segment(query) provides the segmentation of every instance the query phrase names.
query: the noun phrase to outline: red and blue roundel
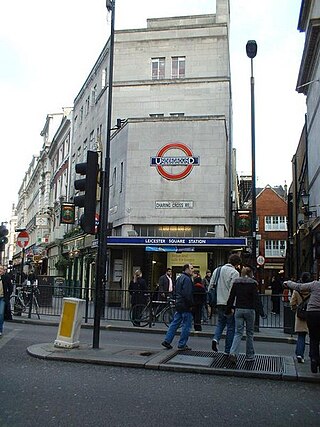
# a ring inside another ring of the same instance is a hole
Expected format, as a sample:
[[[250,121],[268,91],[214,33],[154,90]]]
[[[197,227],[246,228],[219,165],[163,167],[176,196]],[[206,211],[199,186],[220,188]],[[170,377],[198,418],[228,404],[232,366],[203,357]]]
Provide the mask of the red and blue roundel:
[[[156,167],[159,174],[165,179],[174,181],[184,179],[192,170],[194,166],[200,166],[200,157],[194,156],[190,148],[184,144],[179,142],[167,144],[160,149],[155,157],[151,157],[150,161],[150,165]],[[177,173],[172,173],[172,167],[177,168]],[[169,156],[170,150],[174,152],[172,156]],[[182,151],[183,155],[175,155]]]

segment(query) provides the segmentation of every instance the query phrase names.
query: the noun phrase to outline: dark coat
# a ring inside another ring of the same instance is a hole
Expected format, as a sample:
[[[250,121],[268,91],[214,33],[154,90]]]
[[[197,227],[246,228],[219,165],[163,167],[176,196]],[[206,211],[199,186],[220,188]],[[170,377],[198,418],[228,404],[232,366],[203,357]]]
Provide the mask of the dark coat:
[[[12,281],[9,275],[10,274],[5,273],[1,278],[3,286],[4,296],[4,298],[6,302],[10,300],[10,296],[11,296],[13,290],[13,286]]]
[[[276,277],[272,280],[271,287],[273,296],[274,295],[278,295],[282,294],[283,290],[283,285],[282,287],[283,282],[282,278],[278,275],[276,275]]]
[[[146,292],[148,291],[146,281],[142,278],[138,278],[136,282],[132,280],[129,285],[129,292],[131,296],[131,303],[132,305],[139,304],[145,304],[147,301],[147,297]]]
[[[161,276],[160,275],[159,282],[159,292],[161,293],[165,293],[169,292],[169,279],[167,275],[165,274]]]
[[[203,305],[206,301],[206,290],[204,285],[200,282],[195,282],[194,284],[193,293],[194,305]]]
[[[5,273],[1,278],[2,281],[4,294],[5,308],[4,316],[5,320],[11,320],[12,318],[11,310],[10,305],[10,297],[13,291],[13,285],[11,275],[7,273]]]
[[[190,312],[191,308],[193,305],[193,283],[191,277],[187,274],[184,271],[178,278],[176,282],[175,290],[176,302],[176,310],[179,312]]]

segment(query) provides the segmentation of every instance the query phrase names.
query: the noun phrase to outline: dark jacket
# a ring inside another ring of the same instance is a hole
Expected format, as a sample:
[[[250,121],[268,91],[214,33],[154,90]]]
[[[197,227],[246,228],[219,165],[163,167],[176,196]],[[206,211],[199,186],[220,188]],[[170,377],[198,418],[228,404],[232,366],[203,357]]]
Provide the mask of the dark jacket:
[[[159,281],[159,293],[168,293],[169,291],[169,279],[167,275],[168,274],[163,274],[165,275],[160,276]],[[172,279],[171,277],[173,289],[174,291],[174,283]]]
[[[11,278],[10,278],[9,274],[5,273],[1,278],[3,286],[4,298],[5,301],[8,302],[12,293],[13,290],[13,286]]]
[[[249,277],[240,277],[235,279],[227,302],[227,307],[226,312],[230,313],[232,308],[235,306],[235,308],[252,309],[256,310],[258,308],[259,304],[258,284],[255,280]]]
[[[196,281],[196,279],[194,283],[193,293],[194,305],[203,305],[206,301],[206,291],[205,287],[202,283],[201,278],[200,281]]]
[[[282,294],[283,290],[283,280],[280,275],[277,274],[275,278],[272,280],[271,284],[272,294],[274,295],[278,295]]]
[[[175,290],[176,300],[176,310],[179,312],[189,312],[193,304],[193,283],[191,277],[187,274],[184,271],[178,278],[176,282]]]
[[[139,277],[135,283],[132,279],[129,285],[129,292],[131,296],[131,303],[132,305],[139,304],[145,304],[147,301],[147,297],[146,292],[148,291],[147,286],[147,285],[144,279],[140,277],[140,279]]]

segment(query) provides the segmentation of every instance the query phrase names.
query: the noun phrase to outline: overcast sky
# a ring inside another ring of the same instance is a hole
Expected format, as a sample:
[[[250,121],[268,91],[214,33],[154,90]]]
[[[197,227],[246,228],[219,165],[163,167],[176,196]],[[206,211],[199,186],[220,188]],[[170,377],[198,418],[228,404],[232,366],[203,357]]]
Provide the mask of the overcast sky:
[[[38,154],[42,144],[41,133],[47,113],[61,112],[61,107],[72,106],[75,98],[109,36],[110,22],[105,6],[105,0],[12,0],[0,2],[0,91],[1,163],[0,172],[2,200],[0,207],[0,221],[9,220],[12,204],[17,202],[17,194],[33,154]],[[250,174],[251,162],[250,79],[250,60],[246,55],[245,48],[247,40],[256,39],[259,51],[254,61],[256,129],[256,164],[257,186],[291,184],[291,160],[297,146],[304,121],[305,108],[305,97],[295,91],[305,35],[297,30],[301,0],[230,0],[231,10],[231,58],[233,109],[233,142],[237,152],[237,169],[240,174]],[[116,0],[115,28],[120,29],[146,27],[146,18],[194,14],[215,13],[215,0],[210,0]]]

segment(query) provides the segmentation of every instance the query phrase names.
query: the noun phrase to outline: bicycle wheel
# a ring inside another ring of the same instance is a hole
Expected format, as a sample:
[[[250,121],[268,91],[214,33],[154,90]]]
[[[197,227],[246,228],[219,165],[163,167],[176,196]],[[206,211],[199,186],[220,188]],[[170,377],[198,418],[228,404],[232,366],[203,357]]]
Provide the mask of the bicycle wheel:
[[[135,304],[130,310],[130,319],[133,325],[135,326],[139,326],[144,327],[149,324],[150,320],[150,310],[148,306],[143,304]]]
[[[175,310],[172,306],[168,306],[163,312],[162,316],[162,320],[164,324],[168,327],[173,319],[175,312]]]
[[[11,313],[14,315],[21,316],[22,313],[25,309],[20,299],[17,295],[12,295],[10,299],[10,305]]]

